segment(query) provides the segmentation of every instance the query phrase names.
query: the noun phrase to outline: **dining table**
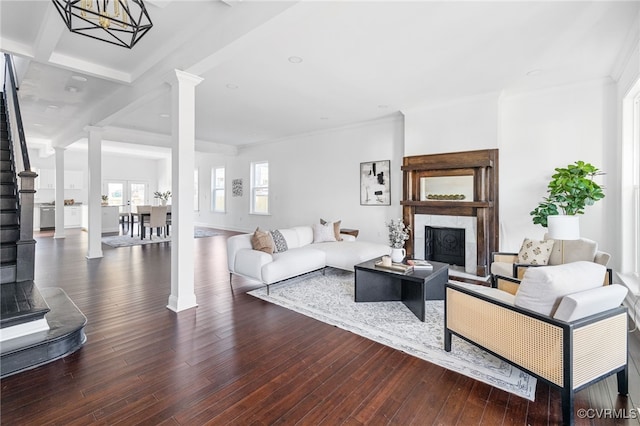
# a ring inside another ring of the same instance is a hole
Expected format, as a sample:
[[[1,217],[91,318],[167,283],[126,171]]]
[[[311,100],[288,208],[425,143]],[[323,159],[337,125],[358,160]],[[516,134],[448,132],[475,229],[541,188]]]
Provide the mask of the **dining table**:
[[[138,219],[138,226],[140,227],[140,231],[141,239],[144,239],[146,235],[146,228],[143,226],[145,218],[149,221],[151,213],[147,212],[139,213],[141,212],[130,212],[130,234],[133,238],[133,228],[134,218],[137,217]],[[169,235],[169,227],[171,216],[171,212],[168,210],[167,214],[166,235]],[[157,235],[159,235],[159,228],[157,231]]]

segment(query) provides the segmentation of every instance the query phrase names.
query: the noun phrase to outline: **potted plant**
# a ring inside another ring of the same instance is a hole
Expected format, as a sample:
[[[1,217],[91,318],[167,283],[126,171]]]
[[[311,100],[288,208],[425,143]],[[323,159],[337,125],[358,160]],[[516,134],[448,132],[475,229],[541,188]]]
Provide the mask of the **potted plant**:
[[[387,224],[389,232],[389,239],[392,250],[391,256],[393,261],[398,263],[402,261],[406,255],[406,252],[404,246],[405,241],[409,239],[410,228],[406,226],[401,219],[393,219]]]
[[[154,198],[158,198],[160,201],[161,205],[166,205],[167,201],[171,196],[171,191],[167,191],[163,192],[155,191],[154,194]]]
[[[530,214],[533,216],[533,224],[541,224],[544,228],[548,226],[548,217],[558,215],[573,216],[577,219],[577,215],[583,214],[586,207],[605,197],[602,187],[593,180],[595,176],[603,174],[593,164],[578,161],[563,168],[555,168],[556,173],[552,175],[552,179],[549,183],[547,190],[548,194]]]
[[[101,195],[101,205],[103,206],[107,206],[108,204],[108,195]]]

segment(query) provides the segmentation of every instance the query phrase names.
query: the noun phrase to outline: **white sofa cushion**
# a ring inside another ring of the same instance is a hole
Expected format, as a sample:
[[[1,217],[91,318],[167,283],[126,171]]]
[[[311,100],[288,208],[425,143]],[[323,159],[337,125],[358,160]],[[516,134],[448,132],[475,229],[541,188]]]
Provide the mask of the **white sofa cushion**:
[[[298,239],[298,247],[306,246],[307,245],[312,244],[313,240],[313,231],[311,226],[299,226],[291,228],[296,232]]]
[[[273,255],[273,261],[262,265],[261,273],[262,281],[266,284],[270,284],[285,279],[325,267],[325,253],[310,247],[300,247],[285,252],[279,253]]]
[[[571,294],[563,297],[554,315],[555,319],[569,322],[605,311],[620,306],[627,294],[627,290],[624,286],[617,284],[607,285],[584,291]]]
[[[602,286],[606,270],[604,266],[591,262],[581,261],[554,266],[545,266],[528,268],[525,273],[516,293],[515,300],[515,305],[546,315],[553,315],[563,296],[585,290]]]
[[[380,257],[384,255],[389,255],[391,251],[390,247],[384,244],[358,241],[333,242],[315,243],[311,247],[323,251],[326,255],[326,265],[335,268],[352,271],[354,270],[353,266],[368,260]]]

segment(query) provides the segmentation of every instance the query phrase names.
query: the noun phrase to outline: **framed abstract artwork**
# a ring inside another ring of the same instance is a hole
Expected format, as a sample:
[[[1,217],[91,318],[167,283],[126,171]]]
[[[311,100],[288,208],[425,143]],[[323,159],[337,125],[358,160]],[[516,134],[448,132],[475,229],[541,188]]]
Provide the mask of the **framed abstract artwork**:
[[[233,179],[232,182],[232,196],[235,197],[242,197],[243,195],[243,180],[241,179]]]
[[[360,163],[360,205],[391,205],[390,190],[390,160],[383,161],[377,161]]]

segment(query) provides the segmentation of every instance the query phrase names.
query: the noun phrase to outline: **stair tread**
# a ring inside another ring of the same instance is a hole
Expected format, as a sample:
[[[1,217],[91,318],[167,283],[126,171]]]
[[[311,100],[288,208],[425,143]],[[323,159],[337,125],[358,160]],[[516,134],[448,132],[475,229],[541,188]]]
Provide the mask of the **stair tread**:
[[[22,281],[24,282],[5,283],[0,286],[0,318],[0,328],[4,328],[10,326],[32,321],[35,319],[41,319],[50,310],[48,305],[33,281]]]
[[[1,378],[12,374],[39,366],[72,353],[79,349],[86,341],[84,330],[87,320],[84,315],[62,289],[50,287],[39,289],[42,296],[51,309],[45,316],[50,329],[25,336],[3,341],[1,351]]]

